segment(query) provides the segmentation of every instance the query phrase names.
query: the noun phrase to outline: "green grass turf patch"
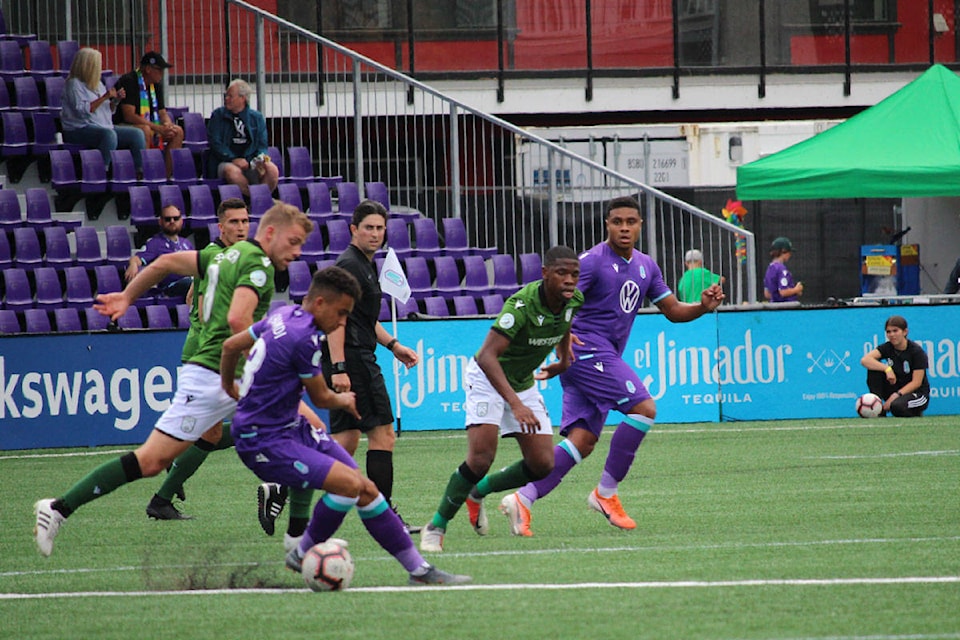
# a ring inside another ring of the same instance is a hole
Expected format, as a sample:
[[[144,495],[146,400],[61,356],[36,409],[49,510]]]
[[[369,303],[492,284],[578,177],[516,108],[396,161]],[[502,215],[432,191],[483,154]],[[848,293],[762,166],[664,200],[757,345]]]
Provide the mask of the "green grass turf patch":
[[[348,539],[357,565],[352,591],[319,595],[305,590],[299,577],[283,568],[282,533],[287,517],[281,516],[276,537],[265,537],[256,521],[255,478],[230,451],[215,452],[187,486],[187,501],[180,506],[197,519],[179,523],[148,521],[143,509],[163,479],[144,479],[85,506],[63,524],[52,558],[39,557],[32,540],[33,501],[59,494],[95,466],[118,454],[95,455],[103,449],[0,453],[0,477],[6,490],[0,515],[0,638],[283,638],[303,636],[370,638],[954,638],[960,637],[960,427],[956,417],[940,416],[909,420],[821,420],[657,426],[648,438],[619,494],[638,530],[620,532],[587,507],[586,500],[602,469],[610,432],[554,493],[533,506],[533,539],[514,538],[496,508],[500,495],[488,497],[491,535],[476,537],[462,511],[449,527],[444,553],[427,557],[446,570],[472,574],[479,589],[407,589],[405,571],[371,539],[353,513],[337,535]],[[397,445],[395,498],[409,523],[427,522],[451,473],[464,458],[466,442],[462,432],[403,433]],[[515,443],[504,441],[495,464],[506,464],[519,456]],[[15,594],[69,594],[35,599],[14,598]]]

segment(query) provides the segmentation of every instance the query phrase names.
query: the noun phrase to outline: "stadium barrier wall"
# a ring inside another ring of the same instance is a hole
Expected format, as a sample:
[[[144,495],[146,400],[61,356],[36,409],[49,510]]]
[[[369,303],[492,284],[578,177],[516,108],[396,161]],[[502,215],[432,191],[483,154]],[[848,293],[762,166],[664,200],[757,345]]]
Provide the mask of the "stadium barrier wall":
[[[659,313],[639,315],[623,357],[634,366],[657,402],[659,422],[674,423],[801,418],[852,418],[856,396],[866,391],[865,370],[858,363],[862,355],[884,340],[883,323],[890,314],[901,314],[909,321],[909,337],[922,343],[930,358],[931,403],[927,414],[960,414],[960,305],[934,305],[823,309],[737,310],[718,313],[687,324],[672,324]],[[0,340],[0,450],[142,443],[173,394],[184,330],[6,337]],[[488,318],[433,321],[408,321],[397,324],[400,341],[418,351],[421,364],[399,374],[400,419],[403,431],[462,428],[463,370],[492,324]],[[540,384],[555,425],[560,417],[561,386],[556,379]],[[383,349],[378,355],[392,396],[396,387],[391,356]]]

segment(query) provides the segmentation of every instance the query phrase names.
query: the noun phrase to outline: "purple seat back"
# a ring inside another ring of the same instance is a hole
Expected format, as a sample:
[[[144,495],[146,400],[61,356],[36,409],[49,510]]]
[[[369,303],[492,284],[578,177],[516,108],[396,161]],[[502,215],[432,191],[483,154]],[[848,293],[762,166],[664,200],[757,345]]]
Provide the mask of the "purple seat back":
[[[34,269],[43,266],[44,262],[36,229],[32,227],[21,227],[14,229],[14,251],[16,266],[25,269]]]

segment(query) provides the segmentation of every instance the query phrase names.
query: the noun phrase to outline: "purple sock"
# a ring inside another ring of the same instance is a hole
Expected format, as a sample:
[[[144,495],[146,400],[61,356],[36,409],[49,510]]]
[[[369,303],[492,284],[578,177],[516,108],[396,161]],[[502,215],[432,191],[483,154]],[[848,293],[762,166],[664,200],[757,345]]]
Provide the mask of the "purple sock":
[[[625,478],[631,467],[637,450],[647,432],[628,420],[619,424],[611,440],[610,447],[599,486],[605,489],[611,489],[615,491],[619,483]],[[649,429],[650,424],[643,424],[644,429]]]
[[[396,558],[409,573],[425,565],[425,560],[417,550],[399,517],[389,506],[382,494],[369,504],[363,507],[358,507],[358,513],[362,522],[372,537],[389,553]]]
[[[532,504],[538,499],[544,497],[557,487],[568,472],[582,459],[576,447],[568,440],[564,440],[554,447],[555,461],[553,470],[547,477],[531,482],[520,488],[518,492]]]
[[[327,540],[339,528],[347,514],[356,503],[357,499],[326,493],[316,504],[306,530],[300,543],[300,551],[304,552],[319,542]]]

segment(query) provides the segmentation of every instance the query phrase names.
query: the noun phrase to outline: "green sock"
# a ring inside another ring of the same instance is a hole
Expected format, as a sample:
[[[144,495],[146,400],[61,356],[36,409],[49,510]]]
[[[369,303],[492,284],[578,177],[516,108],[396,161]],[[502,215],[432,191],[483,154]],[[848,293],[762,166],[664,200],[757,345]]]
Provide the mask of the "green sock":
[[[59,500],[72,512],[81,506],[105,495],[119,487],[142,477],[135,455],[132,452],[102,464],[96,468],[67,491]]]
[[[304,489],[290,489],[288,497],[288,525],[287,534],[293,537],[297,537],[303,534],[309,521],[314,492],[313,488],[306,488]]]
[[[448,523],[457,513],[472,488],[480,478],[473,473],[464,462],[451,476],[437,511],[434,515],[431,524],[435,527],[446,529]]]
[[[217,451],[230,448],[234,446],[234,441],[228,426],[224,425],[222,434],[221,438],[216,445],[213,450]]]
[[[476,486],[476,494],[481,498],[495,492],[500,492],[521,487],[536,479],[531,476],[528,472],[526,466],[522,460],[520,460],[496,472],[487,474]]]
[[[171,500],[189,478],[193,475],[206,459],[211,450],[203,447],[213,447],[205,441],[198,441],[174,460],[169,472],[157,493],[158,496],[167,500]]]

